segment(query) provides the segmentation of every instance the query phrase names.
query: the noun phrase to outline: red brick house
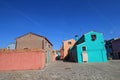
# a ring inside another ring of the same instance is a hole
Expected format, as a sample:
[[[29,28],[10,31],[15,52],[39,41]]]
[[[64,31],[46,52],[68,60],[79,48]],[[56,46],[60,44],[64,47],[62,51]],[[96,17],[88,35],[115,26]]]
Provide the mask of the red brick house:
[[[35,49],[41,49],[45,51],[46,55],[46,63],[50,62],[50,58],[51,58],[50,54],[52,53],[52,46],[53,46],[51,42],[45,37],[31,32],[26,34],[25,34],[17,38],[16,39],[16,45],[15,49],[17,50],[28,49],[32,49],[30,50]]]

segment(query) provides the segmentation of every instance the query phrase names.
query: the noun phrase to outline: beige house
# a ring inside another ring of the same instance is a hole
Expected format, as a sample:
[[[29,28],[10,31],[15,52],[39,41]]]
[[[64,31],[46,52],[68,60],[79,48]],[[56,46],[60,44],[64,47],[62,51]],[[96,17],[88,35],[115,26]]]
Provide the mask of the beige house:
[[[45,51],[46,55],[46,61],[47,63],[50,62],[50,59],[52,51],[52,46],[53,46],[51,42],[45,37],[31,32],[29,33],[28,33],[17,38],[16,39],[16,44],[15,49],[17,50],[30,49],[30,50],[34,49],[38,50],[36,49],[41,49]]]

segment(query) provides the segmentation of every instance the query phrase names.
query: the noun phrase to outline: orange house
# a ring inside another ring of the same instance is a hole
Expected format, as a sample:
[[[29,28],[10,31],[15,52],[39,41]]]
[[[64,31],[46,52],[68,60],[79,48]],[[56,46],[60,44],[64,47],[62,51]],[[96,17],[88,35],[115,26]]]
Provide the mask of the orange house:
[[[74,45],[76,41],[73,39],[68,39],[70,40],[63,41],[62,44],[62,48],[60,50],[60,59],[63,59],[67,56],[69,48],[73,46]]]

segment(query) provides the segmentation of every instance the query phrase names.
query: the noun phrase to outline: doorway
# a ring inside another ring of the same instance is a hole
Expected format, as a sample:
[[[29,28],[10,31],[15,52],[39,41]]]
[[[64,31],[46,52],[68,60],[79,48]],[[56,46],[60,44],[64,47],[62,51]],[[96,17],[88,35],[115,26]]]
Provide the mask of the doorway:
[[[120,52],[118,52],[118,59],[120,59]]]
[[[86,46],[83,46],[82,49],[82,58],[83,62],[86,62],[84,63],[88,62],[88,55],[86,51]]]

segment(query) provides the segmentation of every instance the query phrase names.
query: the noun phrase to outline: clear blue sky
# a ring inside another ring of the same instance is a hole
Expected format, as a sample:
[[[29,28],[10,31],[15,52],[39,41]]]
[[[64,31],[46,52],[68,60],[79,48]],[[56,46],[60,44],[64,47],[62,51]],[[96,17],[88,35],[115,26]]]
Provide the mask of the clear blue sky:
[[[53,44],[53,49],[59,49],[61,45],[63,40],[66,40],[72,38],[77,34],[80,36],[85,33],[89,31],[94,30],[98,32],[100,32],[104,34],[104,39],[110,39],[116,37],[120,37],[120,0],[0,0],[0,47],[2,48],[8,46],[6,45],[12,42],[15,42],[15,38],[29,32],[34,32],[34,33],[42,35],[48,38]]]

